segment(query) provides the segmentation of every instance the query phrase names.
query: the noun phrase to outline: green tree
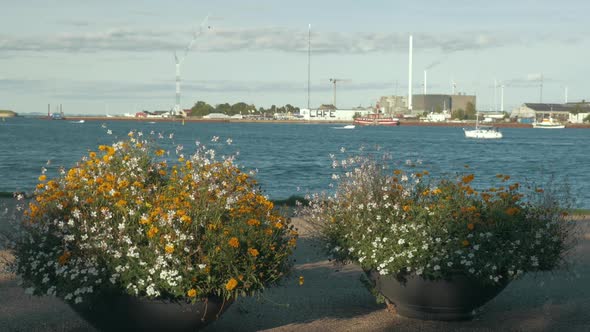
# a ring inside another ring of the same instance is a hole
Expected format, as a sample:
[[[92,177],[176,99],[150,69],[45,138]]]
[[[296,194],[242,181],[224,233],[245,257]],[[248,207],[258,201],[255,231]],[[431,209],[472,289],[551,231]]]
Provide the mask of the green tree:
[[[203,101],[198,101],[191,109],[190,117],[191,116],[203,116],[211,113],[214,111],[214,107],[210,105]]]
[[[230,115],[231,115],[231,105],[228,103],[224,103],[222,104],[217,104],[215,108],[216,112],[225,114]]]
[[[465,112],[464,115],[465,119],[475,119],[476,117],[476,111],[475,106],[472,102],[468,102],[466,106]]]
[[[455,119],[463,120],[466,119],[465,115],[465,111],[462,109],[458,109],[451,112],[451,114],[452,118]]]

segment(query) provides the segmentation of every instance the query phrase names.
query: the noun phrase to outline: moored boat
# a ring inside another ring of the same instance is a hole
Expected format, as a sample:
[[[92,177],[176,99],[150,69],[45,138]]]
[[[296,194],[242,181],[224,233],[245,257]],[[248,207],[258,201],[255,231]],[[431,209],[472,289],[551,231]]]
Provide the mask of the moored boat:
[[[485,139],[499,139],[503,137],[502,133],[501,133],[497,127],[489,126],[479,126],[479,113],[476,113],[476,124],[473,129],[463,128],[464,132],[466,138]]]
[[[533,128],[556,129],[561,129],[565,128],[565,125],[560,123],[556,121],[551,117],[548,118],[544,118],[541,122],[534,122],[533,124]]]
[[[369,114],[365,116],[355,118],[353,122],[355,125],[368,126],[399,126],[400,122],[398,118],[381,116],[383,115],[376,113],[378,114]]]

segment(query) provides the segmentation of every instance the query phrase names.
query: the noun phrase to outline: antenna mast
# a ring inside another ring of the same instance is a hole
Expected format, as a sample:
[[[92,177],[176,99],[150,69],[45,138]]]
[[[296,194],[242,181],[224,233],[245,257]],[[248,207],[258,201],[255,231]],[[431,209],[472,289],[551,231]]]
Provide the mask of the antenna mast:
[[[307,93],[308,91],[307,102],[307,107],[309,111],[310,109],[310,65],[311,45],[311,24],[309,24],[308,27],[308,86]]]

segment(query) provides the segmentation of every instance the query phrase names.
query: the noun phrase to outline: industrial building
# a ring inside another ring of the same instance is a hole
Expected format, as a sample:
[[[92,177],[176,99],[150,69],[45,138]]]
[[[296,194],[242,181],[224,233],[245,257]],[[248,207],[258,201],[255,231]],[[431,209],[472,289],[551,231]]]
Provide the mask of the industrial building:
[[[459,93],[454,95],[440,94],[418,94],[412,96],[412,110],[408,110],[407,100],[407,96],[384,96],[380,98],[379,103],[386,114],[410,116],[422,115],[425,112],[441,112],[445,110],[452,112],[460,109],[465,110],[467,109],[470,102],[476,108],[476,96],[463,94]]]

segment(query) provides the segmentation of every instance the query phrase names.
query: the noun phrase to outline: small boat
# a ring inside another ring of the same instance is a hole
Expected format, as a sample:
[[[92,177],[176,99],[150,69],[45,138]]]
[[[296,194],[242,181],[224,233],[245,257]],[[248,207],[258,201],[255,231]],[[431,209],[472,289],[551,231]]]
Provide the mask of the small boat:
[[[346,125],[342,127],[331,127],[334,129],[355,129],[355,125]]]
[[[369,114],[365,116],[355,118],[353,121],[354,124],[364,126],[399,126],[400,122],[398,118],[390,117],[386,117],[378,113],[373,114]]]
[[[533,128],[554,129],[561,129],[565,128],[565,125],[560,123],[556,121],[551,117],[547,118],[543,118],[541,122],[534,122],[533,124]]]
[[[478,113],[476,113],[476,124],[474,129],[463,128],[464,132],[466,138],[485,139],[499,139],[503,137],[502,133],[501,133],[497,127],[489,126],[479,126],[479,120]]]
[[[75,124],[80,123],[85,123],[85,120],[81,119],[83,120],[75,121],[70,121],[70,123],[77,123]]]

